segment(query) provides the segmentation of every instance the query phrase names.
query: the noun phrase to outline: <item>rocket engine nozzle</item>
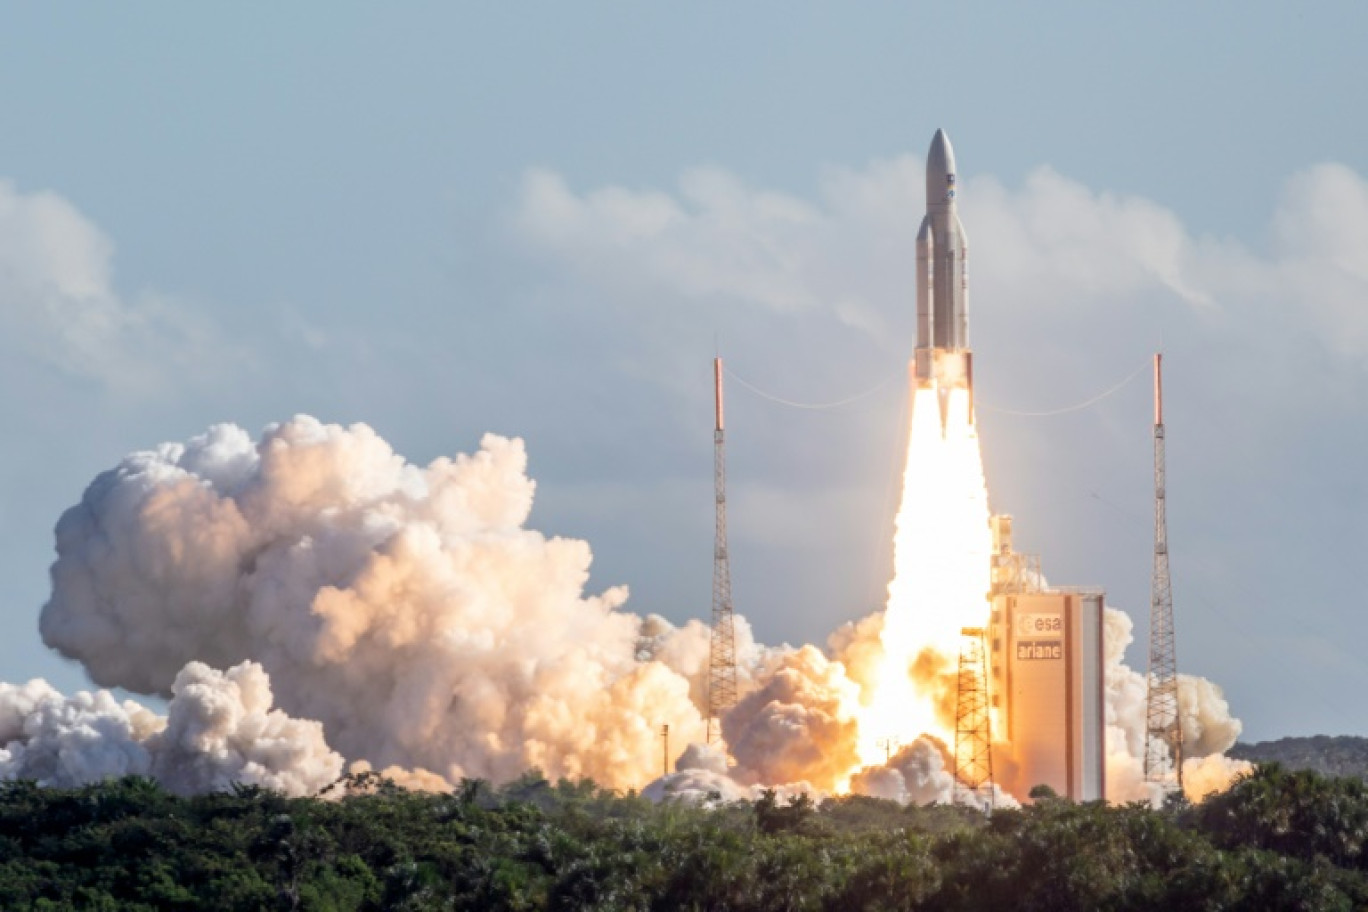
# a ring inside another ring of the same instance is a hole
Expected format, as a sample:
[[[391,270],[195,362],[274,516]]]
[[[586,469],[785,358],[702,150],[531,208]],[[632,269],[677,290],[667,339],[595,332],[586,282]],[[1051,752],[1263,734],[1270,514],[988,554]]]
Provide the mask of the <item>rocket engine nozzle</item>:
[[[938,393],[941,423],[944,432],[949,415],[950,393],[955,390],[964,390],[966,394],[966,420],[970,425],[975,422],[973,371],[973,351],[966,349],[956,350],[918,349],[909,365],[909,376],[914,400],[917,390],[935,389]]]

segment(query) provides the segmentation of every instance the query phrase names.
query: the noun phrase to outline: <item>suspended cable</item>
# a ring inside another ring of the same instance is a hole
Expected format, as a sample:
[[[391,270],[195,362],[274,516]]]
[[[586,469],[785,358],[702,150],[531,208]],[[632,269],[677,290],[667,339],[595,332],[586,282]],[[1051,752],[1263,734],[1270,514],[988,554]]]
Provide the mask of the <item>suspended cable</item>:
[[[1062,408],[1043,411],[1022,411],[1001,408],[984,403],[979,403],[976,408],[996,413],[1014,416],[1029,417],[1046,417],[1070,413],[1083,410],[1117,393],[1139,376],[1150,369],[1150,362],[1147,358],[1139,367],[1114,386],[1095,396],[1083,402]]]
[[[903,374],[902,369],[890,375],[872,387],[849,397],[836,401],[824,403],[808,403],[798,402],[774,395],[752,384],[737,374],[729,367],[724,367],[725,372],[742,386],[757,396],[789,407],[810,410],[825,410],[843,407],[868,397],[881,390]]]
[[[740,385],[759,397],[788,407],[809,410],[830,410],[850,405],[875,394],[903,375],[901,370],[894,372],[873,386],[849,397],[829,402],[800,402],[773,394],[757,386],[738,374],[731,367],[726,367],[725,372]],[[1017,410],[1004,408],[980,401],[975,407],[985,411],[1012,416],[1025,417],[1050,417],[1083,410],[1100,402],[1119,392],[1149,368],[1149,361],[1147,360],[1113,386],[1082,402],[1061,408],[1048,410]]]
[[[906,447],[887,447],[889,454],[887,476],[884,497],[885,509],[883,515],[889,520],[888,525],[896,535],[897,519],[901,489],[898,483],[900,479],[899,467],[906,460]],[[881,558],[878,548],[870,548],[869,553],[870,559],[868,575],[870,582],[868,603],[875,611],[886,607],[886,590],[888,579],[887,566],[880,572]],[[910,434],[910,400],[905,400],[900,412],[898,442],[905,442]]]

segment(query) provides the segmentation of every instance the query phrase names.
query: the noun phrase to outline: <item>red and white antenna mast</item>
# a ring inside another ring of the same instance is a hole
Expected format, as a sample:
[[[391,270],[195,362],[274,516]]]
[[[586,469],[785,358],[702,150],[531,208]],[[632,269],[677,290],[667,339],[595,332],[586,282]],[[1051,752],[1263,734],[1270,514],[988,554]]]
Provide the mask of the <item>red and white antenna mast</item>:
[[[723,365],[721,357],[714,360],[715,402],[714,462],[715,514],[714,566],[712,600],[712,619],[708,687],[708,718],[707,741],[711,746],[721,740],[720,722],[722,715],[737,702],[737,681],[734,621],[726,525],[725,433],[724,428]]]
[[[1160,784],[1170,791],[1182,791],[1183,742],[1178,700],[1174,618],[1167,538],[1165,434],[1162,399],[1161,353],[1154,356],[1154,446],[1155,534],[1151,609],[1144,773],[1146,781]]]

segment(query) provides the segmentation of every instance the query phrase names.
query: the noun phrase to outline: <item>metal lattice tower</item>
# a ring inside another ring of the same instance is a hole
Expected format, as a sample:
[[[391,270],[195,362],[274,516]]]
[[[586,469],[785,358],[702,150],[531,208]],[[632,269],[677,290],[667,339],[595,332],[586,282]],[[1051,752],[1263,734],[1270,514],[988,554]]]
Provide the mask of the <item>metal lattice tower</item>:
[[[722,359],[714,358],[715,399],[714,472],[716,506],[711,636],[708,687],[708,722],[707,741],[711,746],[721,739],[720,717],[737,702],[737,690],[734,620],[726,529],[725,456],[724,413],[723,408]]]
[[[991,811],[993,806],[993,781],[990,708],[986,662],[985,628],[962,628],[961,650],[959,658],[954,763],[955,782],[954,795],[956,803],[979,806]]]
[[[1162,784],[1167,790],[1182,790],[1182,733],[1179,712],[1174,619],[1167,539],[1165,473],[1165,434],[1162,405],[1161,354],[1154,356],[1154,394],[1155,400],[1154,433],[1155,537],[1151,609],[1144,773],[1146,781]]]

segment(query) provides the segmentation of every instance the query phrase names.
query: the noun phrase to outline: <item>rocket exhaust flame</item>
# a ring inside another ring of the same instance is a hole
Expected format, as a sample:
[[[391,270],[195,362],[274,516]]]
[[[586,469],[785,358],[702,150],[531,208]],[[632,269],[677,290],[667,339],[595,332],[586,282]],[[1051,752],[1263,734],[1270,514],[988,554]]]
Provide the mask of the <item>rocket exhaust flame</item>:
[[[859,712],[860,732],[859,757],[866,766],[883,762],[886,738],[908,743],[923,733],[953,742],[954,666],[963,626],[983,626],[987,620],[991,546],[987,497],[976,428],[969,418],[967,388],[942,389],[915,387],[902,499],[896,522],[894,577],[890,584],[882,634],[883,659],[876,672],[872,701]],[[941,426],[941,397],[946,399],[945,424]]]

